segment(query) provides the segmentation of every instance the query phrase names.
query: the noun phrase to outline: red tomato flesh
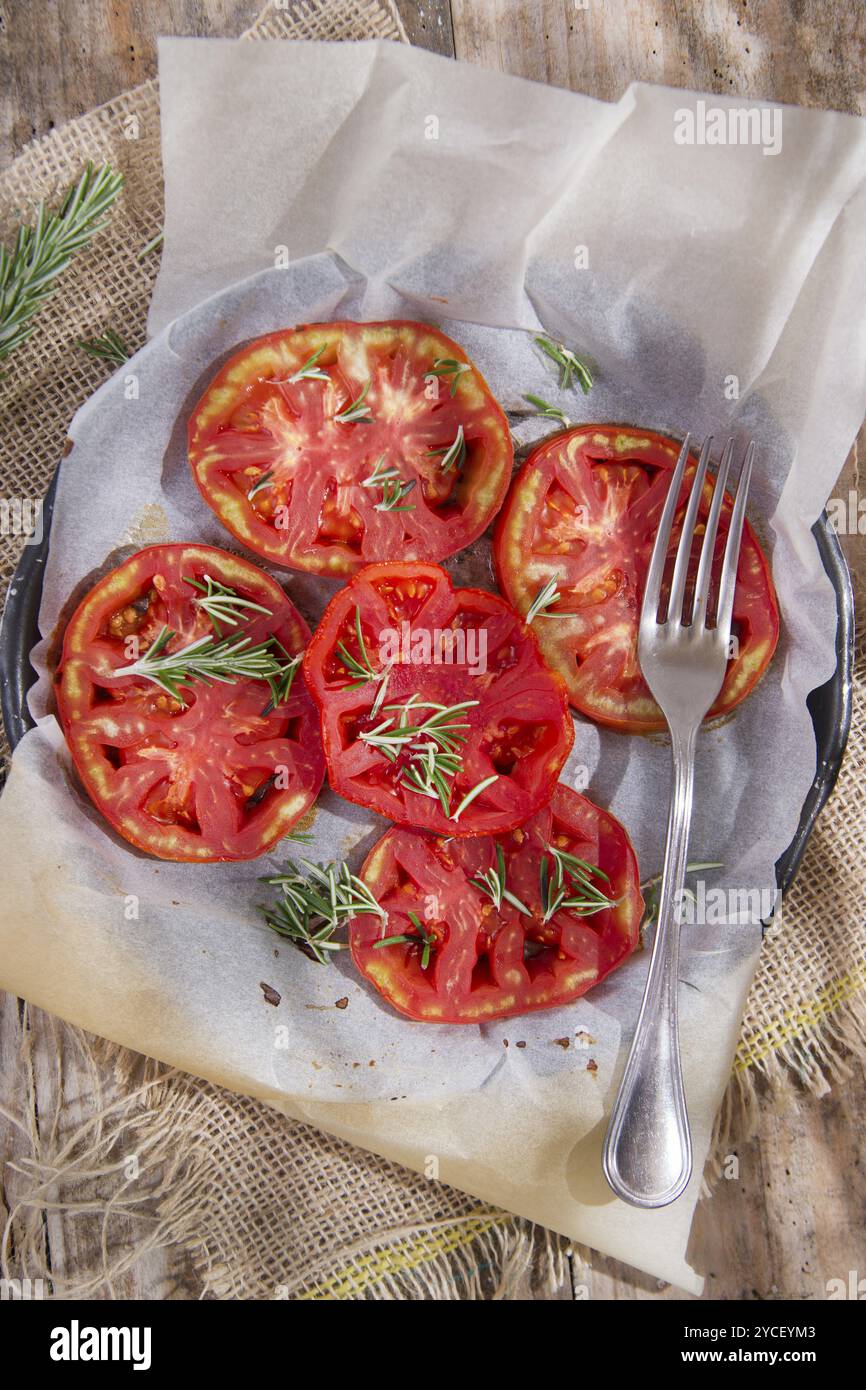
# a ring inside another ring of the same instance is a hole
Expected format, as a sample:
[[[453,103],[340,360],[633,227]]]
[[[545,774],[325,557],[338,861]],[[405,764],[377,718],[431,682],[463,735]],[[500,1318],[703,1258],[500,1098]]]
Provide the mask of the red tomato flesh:
[[[561,783],[549,804],[522,827],[492,838],[444,839],[398,828],[390,829],[369,853],[360,875],[389,916],[386,925],[372,915],[359,916],[350,923],[350,945],[357,968],[395,1009],[415,1020],[444,1023],[480,1023],[570,1003],[598,983],[625,960],[637,945],[643,909],[636,858],[626,831],[616,819]],[[563,908],[543,922],[540,869],[551,845],[601,869],[608,877],[594,880],[617,905],[587,917]],[[528,917],[504,899],[499,907],[472,881],[497,866],[497,844],[503,849],[507,887],[531,913]],[[434,941],[424,969],[422,941],[410,912]],[[377,946],[377,940],[408,935],[410,942]]]
[[[273,333],[248,344],[222,367],[196,406],[189,424],[189,458],[195,480],[206,502],[238,540],[273,563],[326,575],[350,574],[366,563],[394,558],[441,560],[480,536],[502,503],[510,479],[513,453],[507,421],[484,380],[458,344],[427,324],[394,321],[364,324],[341,322],[306,325]],[[449,462],[446,452],[459,436],[466,448]],[[388,496],[412,485],[393,508],[382,506]],[[295,377],[316,356],[308,371],[325,375]],[[389,475],[386,484],[373,483],[376,472]]]
[[[257,644],[273,634],[291,656],[303,650],[310,632],[280,587],[249,562],[212,547],[177,544],[152,546],[137,553],[99,581],[76,609],[66,629],[57,687],[58,717],[88,795],[109,823],[132,844],[159,858],[186,861],[240,860],[259,856],[284,837],[317,797],[325,773],[316,711],[299,670],[287,699],[269,713],[270,687],[253,679],[184,685],[180,703],[147,679],[112,674],[145,654],[165,626],[176,633],[166,649],[170,653],[214,632],[211,618],[194,602],[199,593],[186,579],[202,582],[207,575],[270,612],[266,615],[255,612],[238,627],[222,627],[223,637],[241,632]]]
[[[548,801],[573,741],[573,727],[563,682],[545,666],[531,632],[500,597],[475,589],[454,589],[446,572],[434,565],[415,564],[369,565],[332,599],[304,657],[307,683],[321,710],[323,739],[331,787],[341,795],[396,821],[450,835],[488,834],[519,825]],[[471,702],[458,716],[460,769],[447,779],[447,813],[441,799],[412,789],[412,768],[424,771],[420,747],[435,739],[420,735],[390,758],[375,741],[377,728],[387,721],[391,733],[405,716],[416,729],[439,708],[448,709]],[[461,812],[460,803],[475,787],[495,777]],[[365,661],[373,674],[364,679]],[[385,692],[376,708],[384,678]]]
[[[500,588],[519,613],[526,613],[539,589],[555,578],[561,595],[549,617],[538,617],[532,625],[547,660],[566,682],[572,705],[593,720],[627,732],[665,730],[666,723],[643,678],[637,659],[637,633],[644,586],[654,539],[681,443],[658,434],[616,425],[586,425],[553,436],[533,450],[516,479],[498,521],[495,538],[495,565]],[[730,711],[750,693],[768,666],[779,638],[779,613],[769,566],[751,526],[745,522],[733,611],[732,634],[736,644],[718,697],[707,718]],[[687,467],[668,555],[668,583],[697,459],[692,456]],[[716,541],[714,575],[719,572],[732,503],[726,496]],[[706,479],[696,531],[699,537],[711,503],[714,479]],[[699,552],[694,546],[690,579],[695,577]],[[711,587],[710,613],[716,600]]]

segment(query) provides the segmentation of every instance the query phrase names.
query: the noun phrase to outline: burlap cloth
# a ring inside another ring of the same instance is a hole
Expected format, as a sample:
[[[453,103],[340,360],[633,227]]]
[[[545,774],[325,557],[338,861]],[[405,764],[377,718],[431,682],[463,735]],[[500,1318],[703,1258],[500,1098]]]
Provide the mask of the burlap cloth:
[[[46,1294],[97,1296],[129,1287],[127,1273],[157,1247],[181,1248],[211,1296],[248,1298],[428,1297],[457,1298],[508,1296],[533,1277],[555,1286],[565,1275],[562,1239],[280,1115],[266,1107],[93,1038],[38,1011],[18,1010],[8,998],[2,1090],[6,1153],[3,1277],[44,1278]],[[61,456],[69,419],[112,369],[76,348],[76,340],[114,328],[133,351],[141,345],[160,252],[140,258],[140,251],[162,228],[158,85],[151,81],[31,144],[0,180],[0,237],[6,245],[40,199],[54,200],[89,160],[109,163],[125,173],[125,190],[108,226],[64,277],[61,292],[40,314],[37,330],[6,364],[0,385],[0,497],[41,497]],[[759,1095],[804,1087],[819,1094],[846,1071],[846,1055],[866,1043],[866,972],[859,875],[866,844],[866,691],[866,642],[858,641],[851,740],[837,788],[812,835],[799,875],[765,946],[745,1013],[731,1084],[720,1119],[717,1155],[747,1134]],[[401,23],[386,0],[305,0],[267,7],[247,37],[406,40]],[[49,1257],[45,1216],[92,1213],[98,1231],[60,1278]],[[22,540],[0,535],[3,592],[19,557]],[[58,1073],[46,1087],[45,1058]],[[866,565],[854,577],[862,591]]]

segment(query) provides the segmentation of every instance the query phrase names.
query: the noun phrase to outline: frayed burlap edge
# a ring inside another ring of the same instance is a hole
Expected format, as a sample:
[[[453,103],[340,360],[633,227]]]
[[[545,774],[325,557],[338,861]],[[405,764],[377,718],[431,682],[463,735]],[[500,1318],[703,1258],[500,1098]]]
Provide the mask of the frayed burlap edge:
[[[25,1141],[25,1151],[7,1163],[8,1212],[0,1246],[0,1275],[42,1286],[43,1295],[63,1300],[121,1296],[124,1277],[153,1250],[180,1247],[189,1251],[206,1297],[251,1299],[510,1299],[531,1285],[537,1291],[553,1293],[569,1278],[566,1245],[559,1236],[380,1159],[374,1159],[248,1098],[234,1095],[25,1008],[16,1071],[19,1114],[0,1108]],[[51,1268],[45,1218],[61,1212],[70,1218],[91,1214],[99,1228],[73,1280],[60,1280]],[[38,1089],[34,1023],[50,1036],[49,1050],[59,1061],[54,1105]],[[86,1117],[70,1127],[62,1098],[64,1061],[86,1077]],[[299,1219],[283,1228],[276,1251],[269,1214],[262,1213],[263,1193],[272,1193],[276,1211],[295,1210]],[[351,1164],[352,1188],[344,1190],[343,1169]],[[318,1212],[303,1211],[305,1197],[318,1203]],[[234,1217],[225,1224],[225,1193]]]

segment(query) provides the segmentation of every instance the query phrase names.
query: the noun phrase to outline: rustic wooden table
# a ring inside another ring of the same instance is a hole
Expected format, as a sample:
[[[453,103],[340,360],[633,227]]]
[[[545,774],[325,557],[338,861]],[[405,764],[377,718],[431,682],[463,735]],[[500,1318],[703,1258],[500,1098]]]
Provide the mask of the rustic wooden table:
[[[866,10],[857,0],[622,0],[526,0],[396,0],[410,41],[444,54],[608,99],[617,99],[633,79],[858,113],[866,113]],[[693,1240],[708,1275],[705,1297],[731,1299],[823,1299],[828,1278],[843,1278],[862,1265],[862,1234],[866,1228],[866,1190],[862,1178],[864,1147],[860,1123],[866,1083],[862,1066],[852,1061],[852,1076],[822,1100],[807,1095],[783,1112],[764,1108],[755,1140],[739,1146],[739,1177],[725,1183],[699,1209]],[[156,74],[156,34],[237,36],[255,19],[261,0],[150,0],[147,5],[95,0],[56,0],[48,6],[17,2],[0,14],[0,159],[5,166],[29,140]],[[612,1260],[596,1258],[588,1281],[591,1298],[678,1299],[685,1295]],[[198,1297],[194,1276],[155,1253],[139,1265],[122,1290],[132,1297]],[[85,1218],[50,1227],[52,1261],[59,1274],[75,1268],[96,1237]],[[0,1014],[0,1055],[8,1057],[18,1042],[19,1016],[13,999]],[[49,1036],[36,1039],[35,1066],[41,1088],[57,1084]],[[0,1122],[0,1156],[16,1153],[16,1136]],[[75,1097],[75,1065],[64,1079],[65,1094]],[[6,1217],[0,1192],[0,1224]]]

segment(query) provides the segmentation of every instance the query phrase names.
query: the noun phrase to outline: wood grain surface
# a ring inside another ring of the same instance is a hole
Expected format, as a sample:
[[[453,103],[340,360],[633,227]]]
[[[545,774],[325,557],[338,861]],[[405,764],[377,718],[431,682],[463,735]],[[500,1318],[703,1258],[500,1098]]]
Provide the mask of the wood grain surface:
[[[609,99],[617,99],[632,79],[859,113],[866,111],[866,5],[825,0],[589,0],[403,0],[396,3],[411,42],[441,53]],[[764,1103],[755,1140],[737,1147],[738,1177],[721,1181],[711,1199],[701,1202],[693,1235],[693,1262],[707,1275],[705,1297],[729,1299],[823,1299],[829,1278],[843,1278],[863,1264],[862,1234],[866,1227],[866,1190],[860,1115],[866,1095],[864,1068],[853,1060],[851,1076],[821,1100],[805,1095],[781,1112]],[[250,24],[260,9],[259,0],[60,0],[36,5],[21,0],[0,6],[0,158],[6,165],[29,140],[155,74],[156,34],[236,36]],[[681,1299],[688,1296],[612,1260],[593,1255],[591,1270],[575,1251],[572,1282],[556,1296],[613,1299]],[[78,1115],[89,1081],[70,1058],[59,1072],[49,1024],[38,1016],[34,1026],[36,1110],[49,1113],[59,1084],[69,1105],[65,1125]],[[163,1252],[144,1260],[116,1289],[121,1296],[195,1298],[200,1291],[190,1268],[179,1252]],[[71,1222],[52,1215],[44,1233],[58,1274],[88,1266],[98,1251],[99,1220],[85,1216]],[[0,1016],[1,1055],[8,1060],[20,1040],[19,1004],[8,998]],[[25,1142],[13,1126],[0,1122],[0,1159],[21,1156]],[[525,1297],[543,1296],[527,1281]]]

